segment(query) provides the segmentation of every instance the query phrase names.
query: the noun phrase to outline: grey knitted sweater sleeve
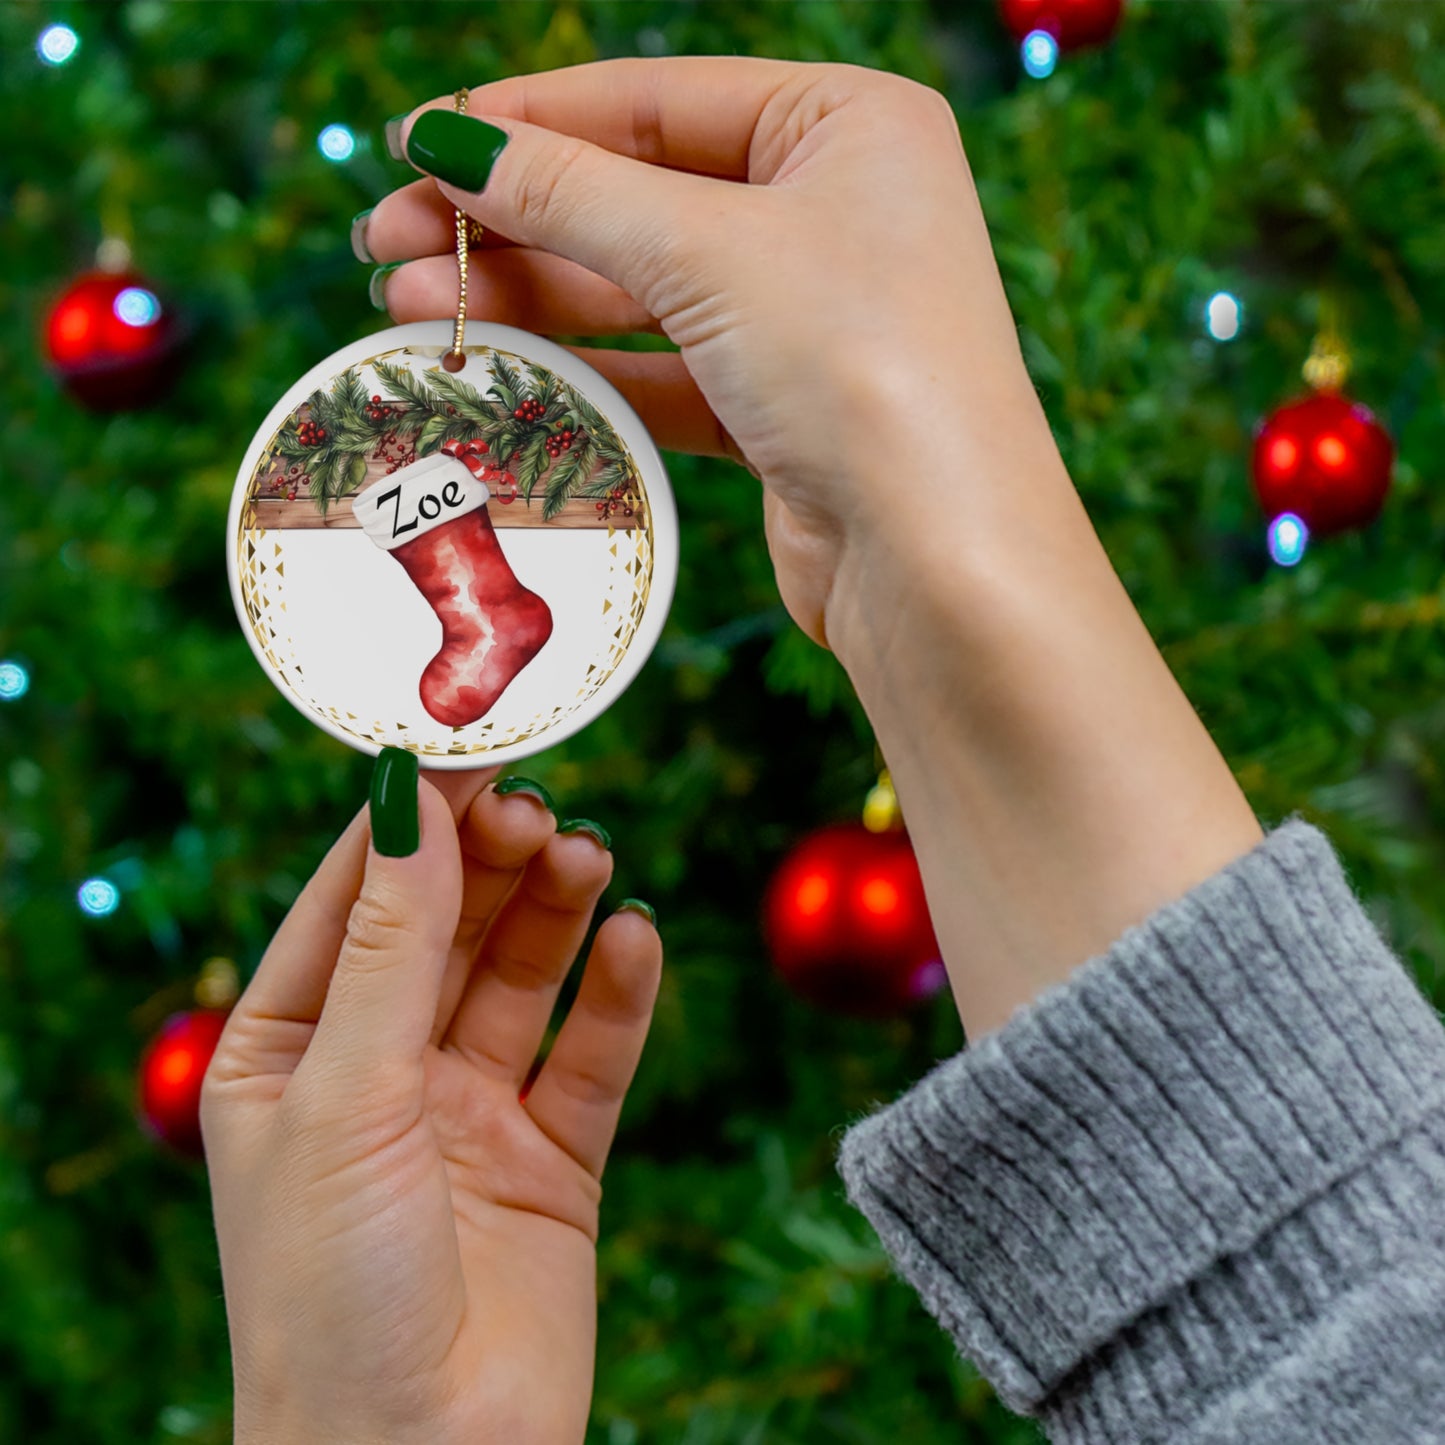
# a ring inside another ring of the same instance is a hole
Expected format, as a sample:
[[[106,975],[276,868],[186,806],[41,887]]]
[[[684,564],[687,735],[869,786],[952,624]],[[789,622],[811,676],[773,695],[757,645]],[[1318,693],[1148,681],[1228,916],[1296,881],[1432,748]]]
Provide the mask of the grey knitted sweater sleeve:
[[[848,1130],[838,1161],[850,1198],[877,1230],[898,1271],[1013,1409],[1041,1416],[1052,1441],[1075,1445],[1152,1442],[1387,1445],[1445,1440],[1445,1029],[1361,908],[1325,835],[1293,818],[1241,859],[1155,914],[991,1035],[938,1066],[906,1095]]]

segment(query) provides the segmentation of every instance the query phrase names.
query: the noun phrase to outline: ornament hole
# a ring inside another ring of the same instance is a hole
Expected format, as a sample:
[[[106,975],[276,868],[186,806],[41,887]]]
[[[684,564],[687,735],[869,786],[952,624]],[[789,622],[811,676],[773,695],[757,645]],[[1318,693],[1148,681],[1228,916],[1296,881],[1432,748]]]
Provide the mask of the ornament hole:
[[[466,358],[464,353],[453,350],[448,352],[443,358],[443,368],[450,373],[456,373],[463,369],[466,363]]]

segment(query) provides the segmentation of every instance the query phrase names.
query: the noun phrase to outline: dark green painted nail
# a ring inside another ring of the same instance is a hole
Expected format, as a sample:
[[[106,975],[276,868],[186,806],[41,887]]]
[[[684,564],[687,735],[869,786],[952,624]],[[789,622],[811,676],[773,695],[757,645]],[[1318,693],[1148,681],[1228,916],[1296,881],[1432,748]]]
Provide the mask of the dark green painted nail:
[[[359,261],[368,264],[375,264],[375,257],[370,253],[366,240],[366,232],[367,224],[374,208],[369,208],[357,214],[352,220],[350,230],[350,243],[354,254]]]
[[[375,308],[382,311],[387,309],[385,297],[385,284],[388,274],[404,264],[404,262],[395,262],[380,266],[373,272],[369,282],[368,290],[370,299]]]
[[[617,912],[628,911],[636,912],[644,916],[650,924],[656,925],[656,914],[654,909],[644,901],[636,898],[626,898],[618,905]]]
[[[377,852],[388,857],[405,857],[415,853],[419,846],[418,759],[416,754],[395,747],[385,747],[377,758],[372,777],[370,800],[370,814],[373,842]]]
[[[410,112],[391,117],[385,122],[384,135],[387,151],[394,160],[404,161],[405,157],[402,146],[401,133],[403,125]]]
[[[519,776],[511,776],[496,783],[493,790],[497,795],[506,796],[519,793],[534,797],[538,800],[550,811],[556,812],[555,803],[550,793],[541,783]]]
[[[485,186],[494,164],[509,139],[505,132],[487,123],[452,111],[432,109],[422,113],[415,122],[406,141],[406,157],[413,165],[467,192],[481,192]]]
[[[561,823],[557,830],[559,834],[586,833],[593,837],[604,849],[610,850],[612,845],[610,834],[599,824],[589,819],[572,819]]]

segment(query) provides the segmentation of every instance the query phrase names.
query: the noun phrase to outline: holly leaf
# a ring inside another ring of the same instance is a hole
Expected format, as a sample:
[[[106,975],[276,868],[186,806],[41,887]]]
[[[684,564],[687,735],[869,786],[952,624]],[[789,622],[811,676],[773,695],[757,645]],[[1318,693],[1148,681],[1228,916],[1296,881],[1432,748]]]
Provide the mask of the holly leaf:
[[[448,430],[455,419],[439,413],[429,417],[418,433],[416,444],[417,457],[435,451],[447,437]]]
[[[547,433],[539,430],[535,433],[522,450],[515,473],[519,490],[529,506],[533,488],[547,466],[548,458],[546,450]]]
[[[355,492],[365,481],[368,465],[367,453],[362,452],[353,452],[345,469],[345,484],[338,494],[343,495]]]

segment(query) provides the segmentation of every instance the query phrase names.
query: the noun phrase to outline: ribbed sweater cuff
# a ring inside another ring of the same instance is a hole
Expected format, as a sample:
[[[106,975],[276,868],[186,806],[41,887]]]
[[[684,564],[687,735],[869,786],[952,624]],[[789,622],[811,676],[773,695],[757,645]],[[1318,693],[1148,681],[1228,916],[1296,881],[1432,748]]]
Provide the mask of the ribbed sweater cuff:
[[[937,1067],[904,1097],[853,1127],[842,1141],[839,1164],[850,1198],[877,1230],[901,1274],[1013,1409],[1082,1416],[1100,1406],[1091,1372],[1113,1372],[1111,1429],[1060,1431],[1071,1438],[1143,1439],[1155,1433],[1128,1403],[1205,1387],[1209,1361],[1268,1353],[1240,1346],[1241,1332],[1270,1333],[1272,1308],[1329,1302],[1329,1231],[1352,1260],[1375,1257],[1394,1220],[1390,1205],[1370,1202],[1372,1162],[1384,1153],[1441,1157],[1420,1126],[1445,1103],[1445,1031],[1357,902],[1326,836],[1294,818],[1229,867],[1149,918],[987,1038]],[[1303,1288],[1310,1269],[1327,1277]]]

